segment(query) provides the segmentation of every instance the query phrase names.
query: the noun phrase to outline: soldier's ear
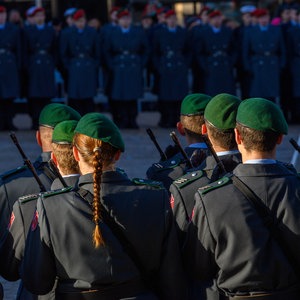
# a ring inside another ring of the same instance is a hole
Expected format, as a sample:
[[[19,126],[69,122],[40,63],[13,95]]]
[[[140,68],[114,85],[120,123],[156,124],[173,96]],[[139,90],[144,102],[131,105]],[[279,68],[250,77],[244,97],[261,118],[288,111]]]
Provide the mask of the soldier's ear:
[[[73,155],[76,161],[79,162],[80,158],[79,159],[79,154],[78,150],[74,145],[73,148]]]
[[[115,154],[114,159],[116,161],[118,161],[119,160],[121,155],[121,151],[119,151]]]
[[[42,147],[42,144],[40,132],[38,129],[36,132],[36,139],[39,146]]]
[[[201,128],[202,134],[207,134],[207,128],[205,123],[204,123]]]
[[[176,126],[178,131],[180,134],[180,135],[185,136],[185,133],[183,125],[181,122],[177,122]]]
[[[276,144],[279,145],[282,143],[283,139],[283,134],[281,134],[278,138]]]
[[[237,128],[234,129],[235,134],[235,138],[237,145],[240,145],[242,143],[242,139],[239,132]]]

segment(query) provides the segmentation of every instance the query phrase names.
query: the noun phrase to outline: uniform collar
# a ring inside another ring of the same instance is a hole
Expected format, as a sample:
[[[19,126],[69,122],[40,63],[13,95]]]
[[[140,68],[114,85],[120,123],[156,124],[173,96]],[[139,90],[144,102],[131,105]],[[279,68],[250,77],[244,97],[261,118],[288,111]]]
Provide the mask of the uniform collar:
[[[6,25],[5,22],[4,24],[0,24],[0,30],[3,29],[5,29]]]
[[[207,149],[207,145],[204,143],[195,143],[191,144],[187,147],[192,148],[203,149]]]
[[[240,152],[237,150],[230,150],[228,151],[224,151],[216,152],[217,156],[223,156],[228,155],[237,154]]]

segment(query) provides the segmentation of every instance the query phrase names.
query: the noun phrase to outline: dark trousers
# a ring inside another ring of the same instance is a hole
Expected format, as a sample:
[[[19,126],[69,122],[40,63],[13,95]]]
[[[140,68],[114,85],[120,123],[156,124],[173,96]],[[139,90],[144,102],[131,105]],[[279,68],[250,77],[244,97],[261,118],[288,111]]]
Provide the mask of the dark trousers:
[[[123,100],[111,100],[110,103],[110,107],[113,118],[114,121],[119,128],[129,128],[133,129],[138,127],[136,123],[137,111],[137,100],[131,100],[127,101]]]
[[[41,111],[44,107],[45,106],[51,102],[51,99],[49,98],[42,98],[35,97],[31,98],[28,98],[28,106],[29,114],[32,119],[32,129],[36,130],[37,128],[38,130],[39,122],[39,116]]]
[[[0,130],[14,130],[15,128],[13,125],[14,110],[13,103],[13,98],[8,98],[6,99],[0,99]]]
[[[159,110],[161,114],[161,118],[159,124],[160,127],[165,128],[174,128],[179,120],[180,112],[181,101],[167,101],[161,100],[159,103]]]
[[[82,116],[88,113],[93,112],[95,111],[95,107],[93,98],[89,98],[79,99],[69,98],[68,101],[68,105],[70,106],[80,113]]]

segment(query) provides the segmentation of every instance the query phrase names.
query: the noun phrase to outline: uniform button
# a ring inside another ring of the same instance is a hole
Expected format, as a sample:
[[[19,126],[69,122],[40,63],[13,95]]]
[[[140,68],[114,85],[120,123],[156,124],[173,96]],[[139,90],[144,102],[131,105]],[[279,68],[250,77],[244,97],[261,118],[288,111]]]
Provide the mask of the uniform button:
[[[217,184],[222,184],[224,182],[221,180],[217,182],[219,183]]]
[[[171,164],[175,164],[177,162],[173,160],[172,159]]]
[[[192,173],[191,176],[195,177],[197,174],[198,173]]]
[[[140,181],[141,183],[145,181],[143,179],[139,179],[139,183]]]

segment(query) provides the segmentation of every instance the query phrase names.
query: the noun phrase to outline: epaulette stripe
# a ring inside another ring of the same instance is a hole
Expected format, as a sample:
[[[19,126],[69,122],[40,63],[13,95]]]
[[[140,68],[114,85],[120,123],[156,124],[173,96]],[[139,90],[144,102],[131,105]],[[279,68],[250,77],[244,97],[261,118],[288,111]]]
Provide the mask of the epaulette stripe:
[[[19,167],[15,169],[5,172],[1,174],[0,173],[0,178],[3,179],[4,179],[12,175],[17,174],[22,171],[28,168],[26,167],[28,166],[22,166],[20,167]]]
[[[20,204],[23,204],[31,201],[34,200],[38,199],[38,198],[40,194],[28,194],[30,195],[26,195],[21,197],[20,196],[18,200]]]
[[[199,170],[187,174],[182,177],[181,177],[174,181],[174,183],[179,189],[184,187],[195,181],[203,176],[203,171]]]
[[[47,192],[41,194],[43,197],[44,198],[50,197],[56,195],[66,193],[72,190],[74,188],[71,186],[64,188],[51,191],[47,191]]]
[[[229,183],[232,180],[228,177],[224,177],[214,182],[209,185],[204,186],[199,188],[198,191],[201,195],[204,195],[210,191],[216,189],[225,185]]]

